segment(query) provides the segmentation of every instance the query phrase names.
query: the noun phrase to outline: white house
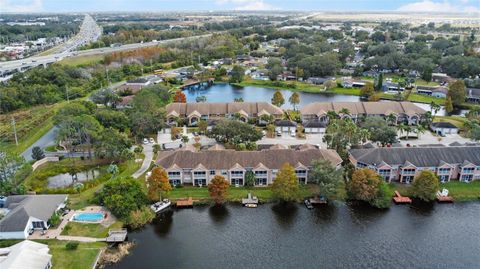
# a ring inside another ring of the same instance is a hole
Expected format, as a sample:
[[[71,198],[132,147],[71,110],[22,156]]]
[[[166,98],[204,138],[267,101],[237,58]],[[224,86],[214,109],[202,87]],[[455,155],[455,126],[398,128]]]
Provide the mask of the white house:
[[[35,230],[44,230],[49,228],[48,221],[55,212],[65,207],[65,203],[67,199],[67,195],[17,195],[8,197],[4,206],[6,213],[4,217],[0,221],[0,239],[25,239]]]
[[[52,268],[51,260],[52,256],[49,252],[49,248],[48,245],[26,240],[6,248],[0,248],[0,268],[5,269],[48,269]]]
[[[431,130],[435,133],[440,135],[453,134],[458,134],[458,128],[454,125],[452,123],[446,122],[435,122],[430,125]]]

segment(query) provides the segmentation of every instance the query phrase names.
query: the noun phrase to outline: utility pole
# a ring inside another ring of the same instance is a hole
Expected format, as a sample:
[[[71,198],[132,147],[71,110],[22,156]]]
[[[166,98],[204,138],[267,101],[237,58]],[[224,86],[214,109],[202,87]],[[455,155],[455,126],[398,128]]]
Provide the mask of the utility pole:
[[[16,122],[13,116],[11,117],[12,123],[14,134],[16,146],[18,146],[18,140],[16,128]]]

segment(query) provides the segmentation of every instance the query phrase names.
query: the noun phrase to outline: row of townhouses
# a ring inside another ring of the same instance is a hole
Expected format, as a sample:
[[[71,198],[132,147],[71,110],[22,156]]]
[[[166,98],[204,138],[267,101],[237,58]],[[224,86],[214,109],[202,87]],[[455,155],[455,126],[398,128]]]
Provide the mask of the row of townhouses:
[[[216,120],[224,118],[230,118],[237,114],[240,121],[247,122],[253,119],[258,121],[262,115],[272,116],[276,119],[281,119],[283,116],[283,109],[266,102],[232,102],[230,103],[172,103],[166,106],[167,120],[169,124],[175,123],[177,119],[185,119],[189,125],[196,125],[201,120]]]
[[[266,186],[273,183],[277,173],[284,163],[288,163],[295,168],[295,172],[300,183],[305,184],[308,182],[308,175],[313,161],[318,160],[329,160],[335,167],[340,168],[342,160],[338,154],[333,150],[319,149],[312,145],[301,145],[296,149],[283,149],[276,147],[269,149],[257,151],[239,151],[220,149],[216,147],[212,149],[204,151],[196,152],[189,150],[180,150],[160,153],[158,158],[156,164],[164,168],[168,174],[171,185],[191,184],[197,186],[203,186],[208,185],[211,179],[216,175],[220,175],[224,177],[234,186],[241,186],[245,184],[245,175],[247,171],[252,171],[255,176],[255,186]]]
[[[356,123],[360,118],[377,116],[386,118],[394,116],[396,123],[405,123],[411,125],[415,125],[421,122],[424,118],[426,111],[423,109],[410,102],[317,102],[306,105],[300,109],[303,123],[314,121],[328,123],[328,111],[334,111],[342,118],[350,118]]]
[[[324,127],[328,120],[327,112],[334,111],[343,118],[350,118],[356,122],[363,117],[378,116],[386,118],[394,116],[396,123],[404,123],[412,125],[416,125],[424,119],[426,111],[410,102],[316,102],[307,105],[300,109],[303,124],[313,128],[320,127]],[[171,124],[175,123],[177,119],[185,119],[188,125],[196,125],[199,120],[216,120],[224,118],[230,118],[236,115],[242,121],[246,122],[253,119],[258,123],[262,123],[260,119],[262,115],[266,115],[273,116],[275,120],[283,119],[283,109],[265,102],[234,102],[232,103],[174,103],[167,105],[166,109],[167,117],[167,122]]]
[[[469,182],[473,180],[480,180],[480,146],[459,146],[457,147],[433,147],[381,148],[353,149],[349,151],[350,160],[356,168],[363,168],[367,167],[376,171],[388,182],[397,181],[404,183],[410,183],[422,170],[429,170],[435,173],[441,182],[447,182],[455,179],[464,182]]]

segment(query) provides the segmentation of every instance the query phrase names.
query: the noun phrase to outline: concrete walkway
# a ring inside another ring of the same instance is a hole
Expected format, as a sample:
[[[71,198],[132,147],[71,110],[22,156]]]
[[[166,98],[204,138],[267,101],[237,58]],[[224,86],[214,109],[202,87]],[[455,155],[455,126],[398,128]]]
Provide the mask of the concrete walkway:
[[[153,145],[151,144],[144,144],[143,147],[143,152],[145,156],[142,165],[132,176],[134,178],[138,178],[148,170],[153,159]]]
[[[33,144],[22,153],[21,155],[28,161],[32,160],[32,149],[37,146],[43,149],[48,146],[53,145],[55,145],[55,141],[58,130],[58,127],[53,127]]]

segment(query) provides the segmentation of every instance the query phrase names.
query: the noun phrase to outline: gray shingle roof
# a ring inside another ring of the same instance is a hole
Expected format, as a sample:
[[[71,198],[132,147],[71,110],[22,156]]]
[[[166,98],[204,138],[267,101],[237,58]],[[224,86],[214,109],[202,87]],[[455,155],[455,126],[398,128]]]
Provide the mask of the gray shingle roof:
[[[168,154],[163,154],[159,158],[156,163],[165,168],[169,168],[176,165],[182,168],[194,168],[201,164],[208,169],[227,170],[234,166],[237,163],[245,168],[250,167],[256,167],[260,162],[271,169],[279,169],[285,163],[289,163],[295,165],[300,162],[304,165],[309,166],[313,160],[322,159],[330,160],[332,164],[337,165],[342,162],[340,157],[334,150],[320,149],[306,149],[302,150],[282,149],[269,149],[271,150],[253,151],[242,151],[224,150],[196,152],[186,151],[173,151]]]
[[[19,195],[7,197],[6,207],[10,210],[4,218],[0,222],[0,232],[19,231],[25,229],[25,225],[26,225],[30,216],[42,220],[47,221],[61,204],[65,202],[67,195],[58,194],[60,195]]]
[[[437,128],[442,128],[457,129],[457,127],[451,123],[449,122],[435,122],[431,124],[432,127]]]
[[[409,162],[418,167],[434,167],[439,165],[442,161],[451,164],[461,164],[467,160],[473,164],[480,165],[480,147],[430,147],[382,148],[360,149],[354,149],[349,151],[350,153],[356,160],[369,165],[378,164],[383,161],[391,165],[402,165],[407,162]]]

